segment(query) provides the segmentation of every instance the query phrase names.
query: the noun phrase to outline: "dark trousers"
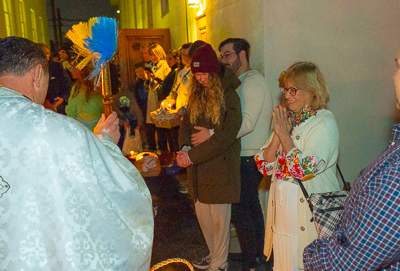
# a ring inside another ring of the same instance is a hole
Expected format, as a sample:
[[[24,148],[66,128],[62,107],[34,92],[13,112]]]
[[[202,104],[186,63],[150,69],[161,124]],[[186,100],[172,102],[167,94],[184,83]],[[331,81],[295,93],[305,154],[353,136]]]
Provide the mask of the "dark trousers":
[[[179,151],[178,137],[180,126],[175,126],[169,130],[169,142],[170,150],[171,152],[175,152]]]
[[[155,140],[156,127],[155,125],[150,123],[146,123],[145,126],[145,131],[147,139],[148,147],[149,147],[149,151],[156,151],[157,149],[156,138]]]
[[[178,136],[179,126],[177,126],[170,129],[164,128],[157,128],[158,141],[159,147],[161,151],[168,151],[168,148],[167,141],[169,145],[169,150],[172,152],[176,152],[179,150],[178,141]]]
[[[249,156],[247,157],[241,157],[241,192],[240,203],[232,204],[232,221],[235,226],[242,253],[243,263],[246,268],[254,268],[257,266],[257,262],[256,258],[263,256],[264,240],[264,235],[265,235],[263,214],[262,211],[258,196],[258,188],[263,176],[258,170],[253,156]]]
[[[167,146],[168,138],[168,130],[170,129],[162,128],[157,128],[158,142],[159,147],[161,151],[168,151],[168,144]]]

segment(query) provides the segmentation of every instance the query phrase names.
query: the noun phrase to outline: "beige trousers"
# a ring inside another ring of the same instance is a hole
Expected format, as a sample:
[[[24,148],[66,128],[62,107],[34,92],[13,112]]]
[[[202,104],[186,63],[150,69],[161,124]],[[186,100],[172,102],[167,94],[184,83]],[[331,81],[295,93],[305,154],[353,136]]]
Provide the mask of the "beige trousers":
[[[231,204],[205,204],[198,201],[195,204],[196,213],[199,223],[201,229],[210,252],[211,262],[211,266],[218,268],[225,265],[227,262],[229,249],[230,233]]]

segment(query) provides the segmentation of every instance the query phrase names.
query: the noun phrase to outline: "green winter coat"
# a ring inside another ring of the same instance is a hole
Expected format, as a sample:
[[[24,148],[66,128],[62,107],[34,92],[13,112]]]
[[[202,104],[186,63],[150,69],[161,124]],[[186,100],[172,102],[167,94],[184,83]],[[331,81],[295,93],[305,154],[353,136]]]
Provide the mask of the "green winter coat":
[[[206,204],[225,204],[238,203],[240,199],[240,139],[237,139],[237,135],[240,129],[242,120],[240,101],[239,97],[235,90],[240,85],[240,81],[229,68],[221,66],[222,83],[222,87],[224,91],[225,107],[220,115],[220,125],[214,125],[211,120],[202,115],[195,125],[190,122],[190,107],[184,116],[179,133],[179,144],[181,148],[185,145],[190,146],[189,156],[193,164],[187,168],[189,183],[189,192],[194,199]],[[191,134],[198,132],[193,126],[200,126],[210,129],[214,129],[214,134],[207,140],[197,146],[191,145]]]

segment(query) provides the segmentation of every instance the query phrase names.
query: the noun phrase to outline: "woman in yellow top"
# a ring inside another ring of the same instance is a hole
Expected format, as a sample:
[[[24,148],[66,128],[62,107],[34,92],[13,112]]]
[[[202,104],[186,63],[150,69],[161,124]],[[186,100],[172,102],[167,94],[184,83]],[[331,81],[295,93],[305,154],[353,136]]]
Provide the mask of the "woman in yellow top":
[[[104,106],[102,102],[103,97],[100,91],[95,88],[92,81],[84,79],[90,74],[88,67],[86,67],[80,70],[72,66],[71,71],[73,78],[77,80],[72,88],[71,92],[66,109],[67,116],[74,118],[87,127],[92,131],[101,117],[102,113],[104,113]]]

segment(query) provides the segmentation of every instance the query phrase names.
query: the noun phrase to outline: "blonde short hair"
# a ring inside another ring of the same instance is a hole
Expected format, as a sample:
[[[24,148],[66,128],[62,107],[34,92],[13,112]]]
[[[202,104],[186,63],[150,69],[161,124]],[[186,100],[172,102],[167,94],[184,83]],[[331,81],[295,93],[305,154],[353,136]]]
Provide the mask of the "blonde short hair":
[[[149,48],[149,54],[153,54],[159,58],[161,60],[165,60],[166,58],[166,54],[164,50],[160,44],[154,43]]]
[[[278,80],[279,82],[279,87],[283,87],[289,82],[293,84],[297,88],[312,94],[313,98],[310,105],[314,109],[319,109],[326,108],[326,106],[329,101],[329,94],[327,86],[324,78],[318,67],[312,62],[296,62],[290,66],[287,70],[282,72]],[[283,103],[287,103],[286,98]]]

